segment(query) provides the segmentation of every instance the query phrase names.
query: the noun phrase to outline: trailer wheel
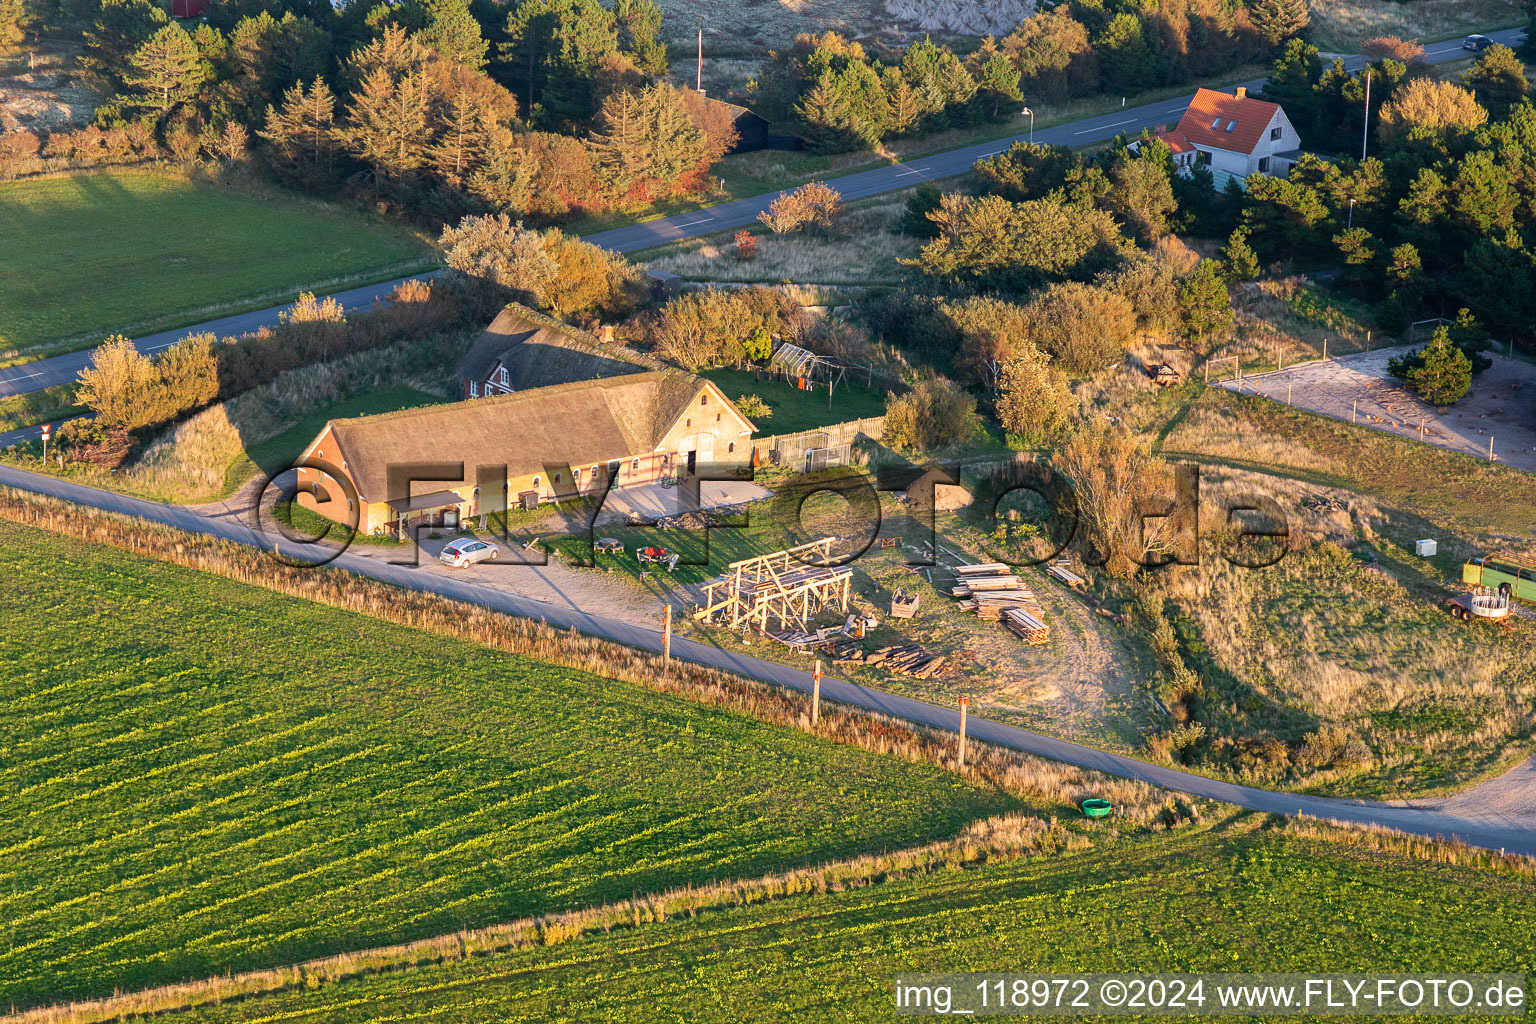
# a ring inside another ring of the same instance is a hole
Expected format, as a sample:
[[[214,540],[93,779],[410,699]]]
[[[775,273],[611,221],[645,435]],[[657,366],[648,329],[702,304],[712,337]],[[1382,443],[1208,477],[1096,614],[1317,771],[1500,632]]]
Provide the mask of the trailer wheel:
[[[1510,583],[1506,582],[1499,585],[1499,593],[1507,600],[1510,598],[1512,590]]]

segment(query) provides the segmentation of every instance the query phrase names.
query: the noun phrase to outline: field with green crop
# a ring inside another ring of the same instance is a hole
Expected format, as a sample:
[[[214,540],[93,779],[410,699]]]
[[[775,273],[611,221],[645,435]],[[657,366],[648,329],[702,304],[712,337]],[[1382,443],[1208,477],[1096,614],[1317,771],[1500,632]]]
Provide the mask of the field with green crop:
[[[741,877],[954,835],[967,821],[1013,807],[1017,801],[932,768],[868,753],[635,687],[278,595],[270,591],[15,525],[0,524],[0,574],[3,578],[0,701],[7,727],[0,767],[0,921],[0,1005],[48,1001],[298,960],[654,892],[686,882]]]
[[[300,289],[333,283],[337,287],[393,278],[425,267],[431,254],[425,242],[406,228],[341,207],[281,193],[242,191],[155,172],[114,171],[5,184],[0,191],[0,360],[45,355],[91,346],[109,333],[140,334],[290,300]]]
[[[545,949],[535,948],[213,1006],[178,1018],[208,1022],[295,1020],[358,1022],[408,1019],[430,1021],[868,1021],[894,1019],[891,989],[896,975],[912,971],[1174,972],[1458,970],[1525,972],[1536,966],[1536,882],[1467,868],[1424,863],[1261,828],[1252,816],[1213,829],[1042,860],[1014,861],[836,893],[796,897],[626,929]]]

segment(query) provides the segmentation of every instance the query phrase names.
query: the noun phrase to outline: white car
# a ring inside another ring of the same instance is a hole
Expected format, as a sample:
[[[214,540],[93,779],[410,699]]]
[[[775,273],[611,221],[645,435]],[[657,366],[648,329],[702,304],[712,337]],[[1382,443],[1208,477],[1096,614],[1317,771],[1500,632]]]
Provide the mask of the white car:
[[[450,543],[443,549],[439,557],[442,562],[454,568],[464,568],[479,562],[498,559],[499,549],[494,545],[474,538],[457,540]]]

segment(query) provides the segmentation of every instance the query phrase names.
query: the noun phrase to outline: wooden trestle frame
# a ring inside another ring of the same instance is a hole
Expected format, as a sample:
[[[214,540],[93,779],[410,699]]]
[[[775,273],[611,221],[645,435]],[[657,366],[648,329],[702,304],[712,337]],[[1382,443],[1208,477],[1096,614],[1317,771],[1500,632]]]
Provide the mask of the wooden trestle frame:
[[[780,628],[792,624],[807,631],[810,616],[834,603],[846,615],[851,594],[852,568],[845,566],[807,564],[818,557],[830,561],[834,537],[825,537],[817,541],[731,563],[726,574],[704,584],[704,605],[692,614],[695,619],[708,619],[723,611],[731,629],[755,624],[766,633],[770,617],[777,618]]]

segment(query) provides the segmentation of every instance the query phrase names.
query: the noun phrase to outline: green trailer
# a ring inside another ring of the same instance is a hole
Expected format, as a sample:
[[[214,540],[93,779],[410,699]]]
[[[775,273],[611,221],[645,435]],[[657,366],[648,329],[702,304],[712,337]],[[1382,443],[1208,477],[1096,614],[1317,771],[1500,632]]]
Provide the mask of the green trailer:
[[[1485,587],[1527,602],[1536,603],[1536,567],[1525,566],[1510,561],[1487,558],[1478,558],[1464,563],[1462,581],[1468,585]]]

